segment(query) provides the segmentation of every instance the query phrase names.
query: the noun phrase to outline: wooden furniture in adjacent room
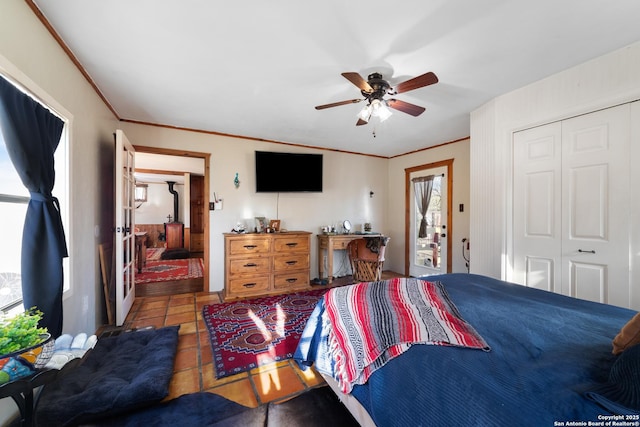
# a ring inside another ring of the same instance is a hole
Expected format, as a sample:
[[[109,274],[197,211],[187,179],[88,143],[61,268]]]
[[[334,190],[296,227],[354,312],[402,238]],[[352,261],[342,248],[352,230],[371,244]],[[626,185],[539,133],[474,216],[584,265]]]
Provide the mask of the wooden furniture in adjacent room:
[[[225,247],[225,283],[224,296],[225,300],[281,293],[310,288],[310,233],[301,231],[291,231],[280,233],[252,233],[246,234],[224,233]]]
[[[183,248],[184,246],[184,224],[179,222],[172,222],[170,223],[165,223],[165,231],[166,245],[166,249]]]
[[[191,175],[190,182],[190,251],[193,252],[204,252],[204,217],[206,210],[204,204],[204,176]]]
[[[138,274],[142,272],[142,268],[146,265],[146,246],[147,232],[135,232],[135,253],[137,270]]]
[[[332,283],[333,279],[333,250],[346,250],[349,243],[353,240],[363,238],[369,236],[379,236],[379,234],[318,234],[318,260],[319,280],[322,280],[324,275],[324,250],[326,250],[327,262],[327,277],[328,283]]]

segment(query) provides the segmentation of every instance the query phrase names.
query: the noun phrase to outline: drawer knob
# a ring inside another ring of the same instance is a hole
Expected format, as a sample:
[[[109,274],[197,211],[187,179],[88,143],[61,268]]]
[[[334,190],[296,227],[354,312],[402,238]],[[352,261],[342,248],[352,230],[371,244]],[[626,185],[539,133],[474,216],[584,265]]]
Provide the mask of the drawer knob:
[[[244,245],[244,248],[249,249],[249,250],[252,249],[256,248],[258,246],[254,245]]]
[[[246,283],[242,285],[244,286],[242,287],[251,288],[252,288],[256,286],[256,283]]]
[[[289,247],[293,247],[297,246],[297,243],[293,242],[292,242],[285,244]]]
[[[294,265],[298,262],[296,261],[287,261],[286,264],[289,265]]]
[[[258,265],[254,263],[248,263],[243,266],[245,267],[255,267]]]
[[[285,280],[289,283],[294,283],[299,279],[295,278],[290,278]]]

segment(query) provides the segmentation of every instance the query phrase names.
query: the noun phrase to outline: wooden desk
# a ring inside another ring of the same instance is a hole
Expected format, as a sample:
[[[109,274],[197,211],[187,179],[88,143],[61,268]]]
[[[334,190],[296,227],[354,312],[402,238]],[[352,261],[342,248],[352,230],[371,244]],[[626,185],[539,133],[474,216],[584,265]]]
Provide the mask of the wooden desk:
[[[322,280],[324,275],[324,254],[323,250],[326,250],[327,256],[327,275],[328,283],[332,283],[333,277],[333,250],[346,250],[348,243],[356,239],[381,235],[376,233],[374,234],[318,234],[318,262],[319,280]]]
[[[146,265],[146,242],[147,232],[135,232],[135,252],[136,262],[138,273],[141,273],[144,265]]]

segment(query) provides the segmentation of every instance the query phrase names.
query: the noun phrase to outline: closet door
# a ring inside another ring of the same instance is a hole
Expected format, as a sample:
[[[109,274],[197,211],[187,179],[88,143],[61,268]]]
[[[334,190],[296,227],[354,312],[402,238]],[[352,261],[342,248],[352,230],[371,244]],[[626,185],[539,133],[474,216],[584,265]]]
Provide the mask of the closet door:
[[[629,154],[629,116],[630,108],[628,104],[562,121],[562,227],[563,231],[562,250],[562,293],[570,296],[627,307],[629,306],[629,227],[630,223]]]
[[[562,242],[561,227],[561,123],[557,122],[515,133],[514,138],[514,231],[514,264],[512,280],[525,286],[561,293],[561,246]]]
[[[623,105],[519,132],[514,135],[513,228],[513,281],[526,285],[584,299],[629,307],[629,227],[630,223],[629,154],[629,105]]]

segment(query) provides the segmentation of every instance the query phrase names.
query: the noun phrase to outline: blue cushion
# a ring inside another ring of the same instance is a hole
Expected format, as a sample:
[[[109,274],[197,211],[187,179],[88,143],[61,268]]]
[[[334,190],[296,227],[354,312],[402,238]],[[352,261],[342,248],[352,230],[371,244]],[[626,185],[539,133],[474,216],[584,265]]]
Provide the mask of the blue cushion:
[[[95,420],[153,404],[167,396],[177,350],[179,325],[155,330],[142,330],[99,339],[95,347],[85,355],[84,359],[67,373],[54,382],[45,386],[40,396],[36,417],[48,425],[66,425]]]
[[[586,393],[587,397],[595,401],[606,409],[615,414],[622,415],[638,414],[640,411],[640,344],[630,347],[620,354],[612,366],[607,383],[599,386]]]

